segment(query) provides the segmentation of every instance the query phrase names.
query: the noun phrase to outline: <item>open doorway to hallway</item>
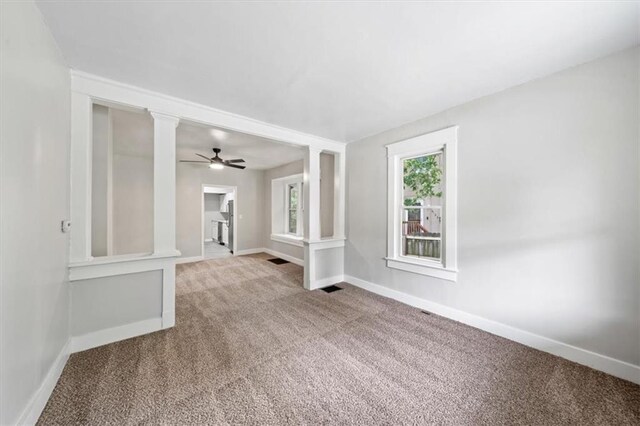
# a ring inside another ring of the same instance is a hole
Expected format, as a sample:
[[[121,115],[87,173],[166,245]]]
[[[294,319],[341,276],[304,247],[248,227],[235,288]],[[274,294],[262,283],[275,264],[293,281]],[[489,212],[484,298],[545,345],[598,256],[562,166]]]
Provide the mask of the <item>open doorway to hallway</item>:
[[[235,208],[237,197],[237,192],[235,187],[225,186],[216,186],[203,184],[202,189],[202,255],[203,259],[214,259],[232,256],[236,249],[236,240],[237,222],[235,212]]]

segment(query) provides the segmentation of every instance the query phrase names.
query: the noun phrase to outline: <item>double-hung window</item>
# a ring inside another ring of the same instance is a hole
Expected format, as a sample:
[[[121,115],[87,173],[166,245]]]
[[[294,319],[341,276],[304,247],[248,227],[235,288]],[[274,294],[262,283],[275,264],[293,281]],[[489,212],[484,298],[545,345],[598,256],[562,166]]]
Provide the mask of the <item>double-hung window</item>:
[[[388,232],[387,266],[393,268],[455,281],[457,274],[456,198],[457,194],[456,170],[457,164],[457,126],[387,145],[388,165]]]
[[[283,177],[275,178],[271,180],[271,240],[302,247],[303,245],[303,224],[304,220],[303,199],[303,174],[297,174]]]
[[[286,190],[285,199],[287,204],[286,209],[286,225],[285,227],[287,234],[292,234],[297,236],[301,236],[303,232],[302,225],[302,210],[301,206],[302,196],[302,182],[296,182],[294,183],[290,183],[286,185]]]

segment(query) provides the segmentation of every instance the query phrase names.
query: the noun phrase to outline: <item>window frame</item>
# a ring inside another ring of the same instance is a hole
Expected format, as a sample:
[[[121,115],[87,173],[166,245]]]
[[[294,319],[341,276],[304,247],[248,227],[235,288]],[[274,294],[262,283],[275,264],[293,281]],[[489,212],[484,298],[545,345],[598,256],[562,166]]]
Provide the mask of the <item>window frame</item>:
[[[271,179],[271,240],[291,245],[302,247],[303,245],[304,215],[303,186],[303,173],[275,178]],[[288,233],[288,184],[300,184],[300,196],[298,210],[299,214],[297,228],[300,233],[299,235]]]
[[[297,181],[293,182],[286,182],[284,186],[285,194],[285,207],[284,211],[285,215],[285,219],[284,230],[286,235],[301,237],[303,234],[302,211],[303,213],[302,202],[302,181]],[[295,209],[291,208],[290,190],[293,186],[296,188],[298,195],[298,202],[295,210],[296,212],[296,233],[290,232],[290,212]]]
[[[386,259],[387,267],[443,279],[456,282],[457,277],[457,134],[458,126],[451,127],[387,145],[388,176],[387,189],[388,194],[387,239],[387,254]],[[403,195],[404,191],[404,172],[403,161],[407,159],[436,154],[443,152],[443,177],[444,197],[442,205],[441,260],[436,260],[402,255],[402,222],[404,207]]]

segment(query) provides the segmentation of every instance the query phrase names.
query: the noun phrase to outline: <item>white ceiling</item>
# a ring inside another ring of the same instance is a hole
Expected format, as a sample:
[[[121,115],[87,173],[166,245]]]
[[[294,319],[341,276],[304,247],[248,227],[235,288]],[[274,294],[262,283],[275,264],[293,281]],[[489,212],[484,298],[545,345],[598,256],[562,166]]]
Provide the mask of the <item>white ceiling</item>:
[[[245,160],[243,164],[249,169],[268,169],[304,158],[304,151],[298,146],[287,145],[267,139],[232,131],[218,129],[189,122],[181,121],[176,132],[176,146],[178,160],[203,160],[194,153],[199,153],[208,157],[215,156],[211,148],[216,147],[223,149],[219,156],[225,160],[230,159],[241,158]],[[153,157],[153,120],[148,112],[135,112],[112,109],[114,144],[114,150],[116,154],[144,157]],[[204,167],[199,164],[193,164],[192,167]]]
[[[223,149],[219,156],[225,160],[241,158],[246,162],[242,164],[251,169],[268,169],[304,158],[304,150],[299,146],[289,145],[268,139],[228,130],[224,130],[187,122],[181,122],[177,130],[177,157],[181,160],[201,160],[195,153],[199,153],[208,157],[212,157],[216,154],[211,150],[215,147]],[[195,163],[194,167],[199,166]]]
[[[468,101],[638,44],[638,2],[579,3],[575,2],[484,2],[480,3],[316,2],[116,2],[39,1],[39,7],[72,68],[190,100],[256,119],[340,141],[353,141]]]

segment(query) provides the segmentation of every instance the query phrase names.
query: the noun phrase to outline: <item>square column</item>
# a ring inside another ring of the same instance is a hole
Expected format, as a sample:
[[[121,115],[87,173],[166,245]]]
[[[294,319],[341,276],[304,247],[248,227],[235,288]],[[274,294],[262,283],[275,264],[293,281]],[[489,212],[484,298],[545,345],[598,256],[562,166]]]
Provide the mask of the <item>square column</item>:
[[[333,227],[333,238],[341,239],[345,239],[345,226],[346,182],[346,170],[345,151],[338,153],[334,153],[334,213],[333,218],[334,222]]]
[[[70,212],[71,216],[72,230],[70,237],[70,262],[81,262],[91,260],[91,210],[92,188],[92,147],[93,143],[92,134],[92,99],[87,95],[81,93],[71,92],[71,152],[70,157],[71,207]]]
[[[321,237],[320,226],[320,154],[322,150],[317,148],[308,147],[304,159],[303,191],[304,199],[304,240],[310,242],[319,241]]]
[[[150,111],[154,121],[154,254],[161,255],[179,255],[176,246],[176,129],[180,118],[159,112]]]

